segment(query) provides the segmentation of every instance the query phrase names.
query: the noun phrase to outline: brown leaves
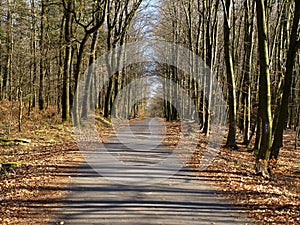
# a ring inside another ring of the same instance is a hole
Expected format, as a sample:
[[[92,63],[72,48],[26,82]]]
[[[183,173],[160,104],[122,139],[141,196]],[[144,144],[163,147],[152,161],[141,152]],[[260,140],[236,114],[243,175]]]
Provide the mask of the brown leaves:
[[[280,153],[279,160],[274,164],[273,169],[274,177],[269,179],[264,178],[256,175],[255,168],[255,156],[243,146],[239,146],[240,151],[233,151],[229,149],[221,149],[220,153],[211,166],[205,171],[196,173],[200,177],[209,180],[216,186],[220,194],[224,196],[234,203],[244,207],[256,224],[300,224],[300,152],[293,149],[292,139],[294,136],[291,131],[286,131],[285,136],[285,146]],[[201,135],[197,148],[187,165],[192,168],[197,168],[202,156],[202,150],[206,147],[207,139]],[[172,143],[172,139],[169,135],[173,136],[173,143],[176,144],[178,133],[174,128],[175,124],[168,123],[168,135],[167,143]]]
[[[220,193],[228,198],[232,201],[243,206],[243,207],[248,208],[251,216],[258,224],[281,224],[279,223],[298,224],[297,220],[300,216],[300,195],[299,188],[300,182],[299,175],[291,177],[288,171],[297,171],[297,164],[292,163],[294,158],[299,158],[299,152],[294,152],[285,148],[281,153],[287,157],[281,157],[277,167],[274,171],[275,179],[265,179],[259,176],[256,176],[253,165],[255,160],[252,154],[247,152],[248,151],[241,146],[241,151],[239,152],[223,149],[219,159],[217,159],[214,165],[210,167],[211,173],[200,173],[199,176],[203,176],[210,180],[210,176],[216,176],[220,178],[216,181],[213,181],[220,191]],[[290,181],[294,185],[289,185]]]
[[[49,220],[52,211],[57,205],[59,201],[66,192],[66,188],[71,179],[68,175],[82,159],[82,155],[78,152],[76,144],[73,140],[71,126],[55,123],[55,119],[48,116],[53,114],[49,111],[32,113],[31,117],[24,117],[24,127],[28,128],[21,133],[15,132],[14,128],[8,138],[20,138],[32,139],[31,143],[24,145],[20,144],[6,145],[0,146],[1,162],[22,162],[26,163],[15,167],[13,171],[4,176],[0,177],[0,198],[1,202],[0,209],[0,224],[44,224]],[[6,133],[6,129],[0,127],[0,132]],[[9,110],[2,106],[2,111]],[[3,124],[8,123],[6,118]],[[11,117],[13,125],[14,124],[13,117]],[[3,122],[0,117],[0,123]]]

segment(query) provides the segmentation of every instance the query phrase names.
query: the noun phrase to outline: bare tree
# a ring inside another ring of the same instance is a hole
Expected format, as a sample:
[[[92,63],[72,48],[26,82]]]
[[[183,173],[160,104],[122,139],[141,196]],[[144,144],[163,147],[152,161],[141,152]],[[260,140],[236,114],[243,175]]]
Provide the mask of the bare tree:
[[[259,89],[259,112],[258,117],[260,118],[259,123],[260,128],[261,132],[260,137],[260,143],[256,160],[256,172],[260,173],[264,176],[269,176],[268,165],[271,151],[272,129],[272,124],[271,101],[271,93],[270,86],[271,88],[270,77],[269,64],[267,30],[266,11],[265,0],[257,0],[257,25],[258,29],[259,49],[260,70]]]
[[[274,135],[274,140],[272,146],[271,158],[277,159],[279,152],[280,148],[283,144],[283,132],[287,123],[288,117],[288,105],[290,100],[292,83],[293,79],[296,54],[300,46],[299,38],[299,34],[300,8],[300,1],[295,0],[295,8],[293,21],[289,44],[289,48],[286,63],[286,70],[284,78],[283,93],[281,100],[280,108],[280,112],[278,118]]]
[[[225,62],[226,66],[228,97],[227,95],[228,100],[229,112],[229,130],[227,138],[226,146],[235,149],[237,149],[236,140],[236,110],[237,105],[236,90],[236,82],[234,73],[234,69],[232,51],[232,45],[230,36],[231,30],[231,0],[227,0],[224,2],[223,0],[224,13],[225,17],[224,18],[224,46]]]

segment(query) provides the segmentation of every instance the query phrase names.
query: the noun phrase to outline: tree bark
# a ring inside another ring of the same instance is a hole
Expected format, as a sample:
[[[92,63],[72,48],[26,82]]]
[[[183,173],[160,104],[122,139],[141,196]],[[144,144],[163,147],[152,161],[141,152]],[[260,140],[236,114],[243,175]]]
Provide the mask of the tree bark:
[[[274,136],[274,140],[272,146],[271,158],[277,159],[279,154],[280,149],[283,144],[283,132],[287,123],[288,115],[288,106],[290,98],[291,92],[291,88],[293,79],[293,75],[294,65],[296,54],[299,48],[299,35],[297,31],[298,30],[300,15],[300,2],[297,0],[295,0],[295,10],[293,22],[292,29],[290,37],[290,43],[287,57],[286,68],[286,72],[284,78],[284,84],[283,93],[280,106],[280,110],[277,124],[275,130]]]
[[[94,68],[94,64],[93,66],[95,59],[96,49],[98,37],[98,31],[97,31],[93,34],[90,52],[89,65],[87,77],[85,85],[85,90],[82,108],[81,118],[82,117],[87,119],[88,109],[90,105],[89,100],[93,100],[90,98],[89,99],[89,94],[96,94],[94,93],[90,93],[89,91],[91,86],[91,82],[93,77]],[[94,95],[93,98],[95,98]]]
[[[3,99],[7,99],[11,100],[12,99],[11,92],[12,69],[13,47],[13,33],[12,35],[13,27],[13,17],[11,9],[12,5],[11,0],[7,0],[7,8],[8,6],[6,18],[7,16],[6,29],[6,47],[5,64],[3,76],[2,87],[3,95],[2,93]]]
[[[261,174],[264,176],[269,176],[268,165],[270,157],[270,151],[272,136],[272,124],[271,103],[270,76],[269,65],[268,48],[267,29],[265,5],[265,0],[257,0],[257,25],[258,29],[259,51],[260,68],[259,87],[259,108],[260,108],[258,117],[260,117],[261,121],[261,141],[256,159],[256,172]]]
[[[39,110],[43,110],[44,108],[44,68],[44,25],[45,17],[44,19],[45,13],[45,7],[44,0],[42,0],[41,3],[41,10],[40,33],[40,59],[39,84],[39,94],[38,98]]]
[[[64,34],[65,42],[64,65],[63,70],[63,84],[62,105],[62,120],[65,121],[69,121],[70,119],[70,78],[71,68],[72,46],[71,40],[72,30],[72,23],[73,17],[71,12],[73,9],[73,0],[68,0],[65,9],[65,24],[64,28],[65,32]]]
[[[112,13],[107,13],[107,26],[108,30],[107,43],[107,50],[109,51],[116,47],[116,46],[124,41],[127,31],[135,14],[142,2],[142,0],[138,0],[131,2],[131,0],[126,0],[125,2],[117,1],[113,7],[113,2],[108,1],[107,5],[108,10],[112,11]],[[108,118],[111,114],[111,110],[114,100],[115,96],[117,96],[118,89],[119,85],[119,78],[120,80],[119,71],[114,74],[110,74],[113,68],[118,68],[118,61],[119,57],[114,57],[112,54],[111,60],[106,56],[107,69],[110,76],[108,87],[105,97],[104,110],[104,117]],[[115,53],[118,54],[122,55],[122,53]],[[113,14],[113,10],[115,10]]]
[[[251,4],[249,0],[244,1],[245,15],[244,21],[245,20],[244,48],[245,54],[244,52],[243,71],[243,78],[244,76],[242,87],[241,105],[243,106],[243,129],[244,133],[243,134],[244,138],[243,143],[248,145],[250,138],[249,134],[250,130],[251,122],[251,78],[252,67],[251,65],[252,63],[253,41],[253,23],[254,7],[254,3]]]
[[[226,69],[227,79],[228,98],[229,114],[229,130],[227,138],[226,147],[229,147],[233,149],[237,149],[236,140],[236,89],[234,69],[232,51],[232,46],[230,38],[230,34],[231,28],[230,29],[231,11],[231,0],[225,0],[227,1],[223,4],[224,6],[225,17],[224,20],[224,49]]]

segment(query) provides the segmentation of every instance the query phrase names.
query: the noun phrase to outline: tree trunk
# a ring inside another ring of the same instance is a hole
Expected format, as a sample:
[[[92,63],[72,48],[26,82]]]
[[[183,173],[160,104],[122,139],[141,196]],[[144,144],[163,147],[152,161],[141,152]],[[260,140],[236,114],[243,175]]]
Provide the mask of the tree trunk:
[[[42,0],[41,3],[41,12],[40,31],[40,61],[39,82],[39,97],[38,95],[39,110],[43,110],[44,108],[44,25],[45,17],[44,19],[45,13],[45,9],[44,0]]]
[[[3,99],[7,99],[11,100],[12,96],[11,95],[11,83],[12,77],[11,79],[12,73],[12,64],[13,44],[13,37],[12,33],[13,29],[13,21],[11,9],[12,5],[11,0],[7,0],[7,7],[8,7],[7,11],[6,34],[6,47],[5,64],[3,76],[2,87],[3,95],[2,93]]]
[[[18,92],[19,108],[18,123],[18,130],[20,133],[22,129],[22,125],[23,109],[23,93],[20,82],[18,88]]]
[[[243,71],[244,81],[242,85],[242,100],[241,100],[243,108],[243,113],[244,111],[243,117],[244,141],[243,139],[244,144],[248,145],[250,137],[249,135],[251,123],[250,121],[251,119],[251,84],[250,86],[251,78],[251,73],[252,69],[251,66],[252,62],[253,40],[253,23],[254,7],[254,3],[252,3],[252,7],[249,0],[244,1],[245,13],[245,27],[248,29],[245,29],[244,44],[245,53],[244,54]],[[250,8],[252,9],[250,12]]]
[[[232,54],[232,45],[230,39],[230,33],[231,27],[230,29],[231,5],[231,0],[226,0],[224,7],[225,16],[224,21],[224,49],[226,69],[227,79],[228,98],[229,114],[229,130],[227,138],[226,147],[231,147],[229,148],[237,149],[236,140],[236,86],[235,81],[234,68]]]
[[[69,121],[70,119],[70,91],[69,93],[70,87],[70,83],[71,63],[72,52],[71,33],[71,29],[73,17],[71,12],[73,9],[73,0],[68,0],[67,4],[67,8],[65,10],[65,28],[64,26],[65,32],[64,36],[65,40],[65,45],[63,76],[63,84],[62,105],[62,120],[65,121]]]
[[[33,109],[36,105],[36,84],[37,64],[37,36],[36,31],[37,27],[36,16],[36,9],[35,0],[31,0],[31,7],[32,19],[31,46],[32,62],[32,68],[31,73],[32,75],[30,81],[31,79],[30,90],[30,98],[28,110],[28,115],[30,115],[31,107],[33,107]]]
[[[73,102],[69,102],[72,104],[73,108],[72,114],[73,118],[73,122],[75,126],[79,126],[80,124],[79,118],[80,114],[79,110],[78,95],[79,93],[75,90],[77,90],[78,82],[80,82],[81,76],[81,68],[84,51],[85,45],[89,37],[89,34],[86,33],[80,43],[79,51],[78,51],[76,64],[75,67],[74,77],[75,85],[74,84],[75,89],[73,93],[74,99],[73,97]]]
[[[211,1],[206,2],[207,8],[209,12],[207,17],[206,26],[206,45],[207,49],[206,58],[206,64],[210,69],[212,72],[207,72],[206,76],[208,76],[208,81],[207,102],[206,107],[205,120],[203,129],[203,133],[207,136],[209,136],[210,129],[211,115],[211,105],[212,97],[211,99],[212,91],[212,83],[213,79],[211,78],[212,74],[213,70],[212,66],[213,66],[215,58],[214,54],[217,52],[215,47],[217,42],[218,28],[217,23],[218,25],[218,16],[219,0],[215,2],[214,10],[214,14],[211,12],[213,11]]]
[[[97,31],[93,34],[90,52],[89,65],[87,77],[85,85],[85,90],[82,108],[82,112],[81,116],[84,118],[87,118],[88,110],[88,109],[90,105],[89,100],[93,100],[90,98],[89,97],[89,93],[93,95],[94,93],[90,93],[89,91],[91,86],[91,82],[93,77],[94,68],[94,64],[93,66],[95,59],[96,49],[98,37],[98,31]]]
[[[264,177],[269,175],[268,169],[268,165],[270,156],[270,151],[272,136],[272,125],[271,102],[270,77],[268,52],[267,25],[265,15],[265,5],[264,0],[257,0],[257,23],[258,29],[259,51],[260,67],[259,90],[259,115],[258,115],[261,119],[261,141],[256,159],[256,172],[262,174]]]
[[[296,54],[299,48],[299,39],[298,41],[299,34],[297,34],[298,27],[299,23],[300,13],[300,2],[297,0],[295,0],[295,10],[292,28],[290,39],[290,43],[287,57],[286,66],[286,72],[284,78],[284,85],[282,98],[281,100],[279,116],[274,135],[274,140],[272,146],[271,158],[277,159],[278,157],[279,151],[283,144],[283,132],[287,123],[288,115],[288,106],[291,93],[291,88],[293,79],[293,75],[294,65]]]

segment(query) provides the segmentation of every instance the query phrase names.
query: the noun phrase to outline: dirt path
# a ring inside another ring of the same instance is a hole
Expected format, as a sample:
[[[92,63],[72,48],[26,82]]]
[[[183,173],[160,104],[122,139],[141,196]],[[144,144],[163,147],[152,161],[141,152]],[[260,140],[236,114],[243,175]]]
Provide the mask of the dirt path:
[[[168,224],[172,225],[213,224],[251,224],[239,207],[231,205],[223,199],[217,196],[214,188],[206,182],[195,177],[194,173],[185,167],[181,167],[181,163],[171,151],[161,144],[163,127],[159,120],[153,119],[147,119],[126,127],[110,138],[108,143],[96,152],[91,152],[86,154],[87,163],[81,165],[76,173],[72,174],[72,182],[70,194],[63,200],[63,204],[58,210],[57,217],[53,220],[52,224],[124,224],[132,225],[139,224]]]

